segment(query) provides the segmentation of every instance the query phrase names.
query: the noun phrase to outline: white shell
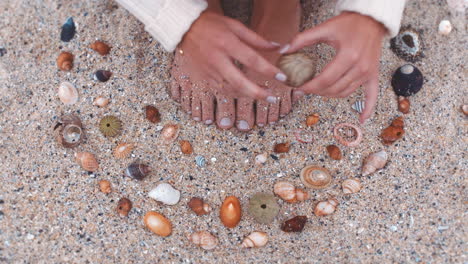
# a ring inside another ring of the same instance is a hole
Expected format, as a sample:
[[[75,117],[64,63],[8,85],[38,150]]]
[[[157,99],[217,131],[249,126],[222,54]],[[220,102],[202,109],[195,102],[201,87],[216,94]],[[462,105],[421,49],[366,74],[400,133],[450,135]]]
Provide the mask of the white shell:
[[[438,30],[439,34],[446,35],[448,35],[452,30],[452,26],[450,22],[451,21],[446,20],[442,20],[439,25],[438,28]]]
[[[200,155],[199,155],[195,157],[195,161],[198,167],[204,167],[206,163],[206,161],[204,157]]]
[[[107,98],[101,97],[103,96],[99,96],[94,100],[93,105],[95,105],[101,107],[102,107],[106,106],[109,102],[109,99]]]
[[[242,247],[247,248],[262,247],[266,245],[268,241],[268,236],[265,232],[255,231],[254,231],[244,239],[241,245]]]
[[[381,151],[373,153],[366,158],[363,163],[362,171],[362,175],[365,176],[369,175],[373,173],[377,170],[383,168],[387,162],[388,156],[385,150],[381,150]]]
[[[215,248],[218,244],[218,240],[215,236],[210,233],[206,231],[199,231],[194,233],[189,236],[189,240],[196,245],[206,250],[210,250]]]
[[[78,92],[77,90],[72,83],[68,82],[62,82],[59,87],[58,92],[59,99],[64,103],[64,104],[69,105],[75,104],[78,100]]]
[[[314,210],[314,214],[318,216],[324,216],[332,214],[334,212],[335,212],[337,205],[338,207],[338,201],[335,199],[333,198],[326,201],[319,202],[316,206]]]
[[[168,205],[173,205],[177,204],[180,199],[180,191],[177,190],[173,188],[170,184],[166,183],[162,183],[148,193],[149,197]]]
[[[365,107],[365,102],[363,101],[356,101],[351,107],[359,113],[362,113]]]
[[[257,164],[257,165],[266,163],[267,159],[267,154],[265,153],[264,153],[257,155],[255,158],[255,164]]]
[[[347,179],[342,183],[342,187],[344,194],[350,194],[359,192],[362,188],[362,186],[360,182],[357,178],[349,178],[351,179]]]

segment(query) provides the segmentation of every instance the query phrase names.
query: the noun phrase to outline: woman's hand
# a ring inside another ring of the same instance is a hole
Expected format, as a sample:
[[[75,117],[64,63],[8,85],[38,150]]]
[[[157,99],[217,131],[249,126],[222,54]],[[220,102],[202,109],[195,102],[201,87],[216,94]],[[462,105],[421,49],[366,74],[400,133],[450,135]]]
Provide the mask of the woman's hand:
[[[206,80],[213,81],[219,85],[214,88],[223,94],[238,97],[244,96],[256,99],[266,100],[272,103],[276,101],[276,97],[270,92],[246,78],[242,72],[234,63],[235,59],[245,66],[268,77],[275,78],[281,81],[286,81],[286,76],[277,68],[271,64],[256,52],[253,48],[265,50],[273,50],[278,48],[279,44],[267,41],[249,29],[241,23],[235,20],[210,11],[205,11],[200,16],[192,25],[189,31],[185,34],[184,38],[179,47],[190,60],[191,64],[199,68],[205,75]]]
[[[304,47],[320,43],[325,43],[330,45],[336,49],[336,55],[330,63],[325,67],[321,73],[312,80],[297,89],[294,93],[296,97],[305,94],[317,94],[323,96],[344,98],[348,96],[356,90],[360,85],[364,85],[366,97],[364,110],[360,117],[360,122],[363,123],[371,114],[376,103],[378,95],[378,90],[379,62],[381,51],[382,40],[386,32],[386,28],[381,24],[370,17],[351,12],[343,12],[343,13],[331,19],[316,27],[312,28],[297,35],[290,44],[283,47],[279,53],[290,53],[298,50]]]

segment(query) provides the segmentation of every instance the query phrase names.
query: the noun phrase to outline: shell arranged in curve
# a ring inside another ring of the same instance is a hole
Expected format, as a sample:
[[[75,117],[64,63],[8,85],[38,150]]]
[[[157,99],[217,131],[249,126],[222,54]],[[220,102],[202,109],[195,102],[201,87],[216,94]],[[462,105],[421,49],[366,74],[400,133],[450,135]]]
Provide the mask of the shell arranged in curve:
[[[60,70],[67,71],[71,70],[73,66],[73,62],[74,58],[73,54],[69,52],[61,52],[58,57],[57,60],[57,65]]]
[[[220,218],[223,225],[229,228],[234,228],[240,222],[242,213],[241,208],[241,206],[240,202],[237,197],[233,196],[229,196],[227,197],[226,197],[221,206],[220,211]]]
[[[203,201],[203,199],[197,197],[193,197],[188,203],[188,207],[194,212],[198,215],[203,215],[207,214],[212,211],[212,210],[211,206]]]
[[[338,207],[339,202],[335,198],[331,198],[331,199],[324,201],[319,202],[315,207],[314,210],[314,214],[317,216],[324,216],[329,215],[335,212],[337,205]]]
[[[151,231],[157,235],[164,237],[165,237],[169,236],[172,232],[172,224],[170,220],[165,217],[161,214],[153,211],[148,211],[145,215],[143,220],[146,227]]]
[[[254,231],[246,237],[244,239],[241,245],[244,248],[249,248],[262,247],[266,245],[268,241],[268,237],[267,233],[259,231]]]
[[[350,194],[359,192],[362,188],[361,182],[356,178],[350,178],[343,181],[342,185],[343,193],[346,194]]]
[[[392,77],[391,84],[394,91],[398,96],[402,96],[407,97],[415,94],[419,92],[423,85],[424,80],[422,72],[415,66],[410,64],[405,64],[396,70]]]
[[[76,161],[84,170],[92,172],[93,172],[99,169],[99,164],[94,156],[95,155],[89,152],[77,152],[79,153],[75,153],[75,157]]]
[[[141,180],[145,178],[151,171],[150,167],[148,165],[144,164],[139,161],[136,161],[132,163],[125,169],[124,174],[129,177],[132,178],[139,180]]]
[[[117,145],[113,152],[115,158],[122,159],[128,157],[129,153],[130,154],[134,148],[134,144],[130,143],[126,143],[122,142]]]
[[[399,57],[407,61],[414,62],[418,61],[422,56],[422,52],[424,45],[420,33],[408,26],[406,27],[402,27],[398,35],[390,40],[391,45],[390,47],[393,52]]]
[[[332,176],[331,174],[327,169],[320,167],[312,165],[310,165],[303,168],[300,174],[300,178],[304,185],[307,187],[315,189],[321,189],[325,188],[329,186],[332,180]]]
[[[285,232],[301,232],[305,226],[305,225],[307,221],[307,216],[297,216],[295,217],[290,219],[284,222],[281,227],[281,230]]]
[[[382,168],[386,165],[388,159],[388,155],[386,151],[385,150],[381,150],[381,151],[376,152],[369,155],[363,162],[362,171],[362,175],[365,176],[369,175]]]
[[[179,126],[175,124],[169,123],[170,124],[166,124],[161,131],[160,136],[161,142],[167,144],[172,142],[178,137],[179,131]]]
[[[72,17],[69,17],[63,25],[62,28],[60,36],[61,40],[65,42],[69,42],[74,36],[76,31],[76,27]]]
[[[101,41],[96,41],[91,44],[90,43],[90,48],[97,52],[101,55],[103,56],[109,54],[111,48],[105,43]]]
[[[129,216],[128,215],[129,213],[132,208],[132,202],[127,198],[121,198],[118,202],[117,208],[116,208],[119,215],[123,217]]]
[[[309,194],[303,190],[301,189],[296,188],[293,184],[286,181],[280,181],[275,183],[274,188],[274,193],[287,202],[292,203],[294,203],[300,201],[304,201],[308,199],[309,198]]]
[[[62,82],[59,87],[58,92],[59,99],[66,105],[70,105],[75,104],[78,100],[79,95],[77,90],[73,84],[69,82]]]
[[[353,109],[359,113],[362,113],[364,111],[365,107],[365,101],[357,101],[351,106],[352,108]]]

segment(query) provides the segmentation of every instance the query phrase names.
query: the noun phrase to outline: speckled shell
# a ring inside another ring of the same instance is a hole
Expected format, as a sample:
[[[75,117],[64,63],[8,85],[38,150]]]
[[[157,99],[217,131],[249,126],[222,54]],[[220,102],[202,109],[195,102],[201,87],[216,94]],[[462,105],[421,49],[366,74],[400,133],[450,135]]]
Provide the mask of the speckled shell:
[[[310,80],[314,77],[316,70],[316,60],[312,59],[309,55],[302,53],[292,53],[294,54],[282,55],[279,59],[277,65],[287,77],[287,83],[294,87],[298,87]]]
[[[361,182],[356,178],[349,178],[351,179],[346,179],[342,184],[343,193],[346,194],[350,194],[359,192],[362,188]]]
[[[258,231],[254,231],[246,237],[244,239],[241,245],[244,248],[249,248],[262,247],[266,245],[268,241],[268,237],[267,233]]]
[[[68,148],[72,148],[77,146],[83,141],[85,136],[80,118],[74,115],[64,115],[57,124],[55,128],[56,132],[56,139],[63,147]]]
[[[314,214],[317,216],[324,216],[329,215],[335,212],[337,205],[338,207],[339,201],[334,198],[332,198],[326,201],[319,202],[314,209]]]
[[[123,143],[118,144],[114,150],[113,153],[115,158],[122,159],[128,157],[128,156],[132,151],[134,148],[134,144],[121,142]]]
[[[68,82],[62,82],[59,87],[58,92],[58,96],[62,103],[66,105],[70,105],[74,104],[78,101],[79,95],[78,97],[78,92],[74,85],[72,83]]]
[[[63,25],[62,28],[60,36],[61,40],[65,42],[69,42],[74,36],[76,31],[76,27],[72,17],[69,17]]]
[[[169,236],[172,232],[172,223],[165,217],[162,214],[152,211],[146,213],[143,220],[146,227],[151,231],[156,234],[160,236],[165,237]]]
[[[198,215],[203,215],[207,214],[212,211],[212,209],[209,204],[205,203],[202,198],[194,197],[189,201],[188,206],[189,208]]]
[[[167,144],[172,142],[178,137],[179,131],[179,126],[175,124],[169,123],[170,124],[166,124],[161,131],[160,138],[162,143],[166,143]]]
[[[300,178],[304,185],[307,187],[315,189],[321,189],[325,188],[329,186],[332,180],[332,177],[330,173],[327,169],[321,167],[310,165],[302,169],[301,173],[300,174]]]
[[[125,175],[132,178],[139,180],[141,180],[144,178],[151,172],[150,167],[144,164],[139,162],[140,161],[135,161],[128,166],[125,171]]]
[[[109,99],[102,96],[97,96],[99,97],[96,97],[93,103],[93,105],[100,107],[104,107],[107,106],[110,100]]]
[[[90,45],[90,48],[97,52],[101,55],[103,56],[109,54],[111,48],[105,43],[101,41],[96,41]]]
[[[240,202],[237,197],[233,196],[230,196],[226,197],[220,209],[220,218],[223,225],[229,228],[234,228],[240,222],[242,213],[241,210],[241,206]]]
[[[390,40],[391,46],[391,50],[398,56],[403,59],[407,61],[414,62],[418,61],[422,56],[422,52],[424,45],[420,33],[408,26],[406,27],[402,27],[398,35]]]
[[[420,70],[412,64],[407,64],[402,66],[396,70],[392,77],[391,84],[395,93],[399,96],[407,97],[415,94],[420,91],[423,85],[423,76]]]
[[[206,250],[210,250],[214,249],[217,245],[218,243],[218,239],[213,235],[207,231],[199,231],[194,233],[189,236],[189,240],[196,245]]]
[[[99,167],[99,164],[96,159],[94,155],[94,154],[87,152],[77,152],[79,153],[75,153],[75,157],[76,161],[84,170],[92,172],[97,171]]]
[[[163,203],[167,205],[174,205],[178,203],[180,199],[180,191],[177,190],[173,188],[170,184],[166,183],[161,183],[155,188],[149,192],[148,196],[151,198]]]
[[[280,181],[274,184],[274,193],[287,202],[292,203],[303,201],[307,200],[309,198],[309,194],[301,189],[299,189],[295,188],[293,184],[285,181]]]
[[[362,171],[362,175],[365,176],[369,175],[382,168],[386,165],[388,159],[388,155],[386,151],[385,150],[381,150],[381,151],[373,153],[366,158],[363,162]]]
[[[71,70],[73,66],[73,62],[74,58],[73,54],[69,52],[61,52],[58,57],[57,60],[57,65],[60,70],[67,71]]]

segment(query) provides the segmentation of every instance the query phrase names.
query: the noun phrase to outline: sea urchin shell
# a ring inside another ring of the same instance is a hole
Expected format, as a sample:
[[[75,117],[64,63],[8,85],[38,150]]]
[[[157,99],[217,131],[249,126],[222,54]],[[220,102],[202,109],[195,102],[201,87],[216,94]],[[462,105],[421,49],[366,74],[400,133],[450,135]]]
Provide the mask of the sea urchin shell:
[[[102,134],[106,137],[113,137],[117,136],[120,132],[122,128],[122,124],[120,120],[117,117],[109,115],[101,119],[99,126],[99,128]]]
[[[248,211],[254,218],[258,222],[263,224],[267,224],[273,222],[274,218],[276,217],[278,213],[280,208],[274,196],[270,194],[264,193],[256,193],[250,198]]]
[[[407,64],[402,66],[396,70],[392,77],[391,84],[395,93],[399,96],[403,96],[407,97],[416,94],[422,88],[423,82],[423,76],[420,70],[412,64]]]
[[[405,27],[400,30],[398,35],[390,40],[391,44],[391,48],[394,53],[401,58],[407,61],[414,62],[418,61],[422,55],[423,43],[420,34],[415,30],[410,27]]]

